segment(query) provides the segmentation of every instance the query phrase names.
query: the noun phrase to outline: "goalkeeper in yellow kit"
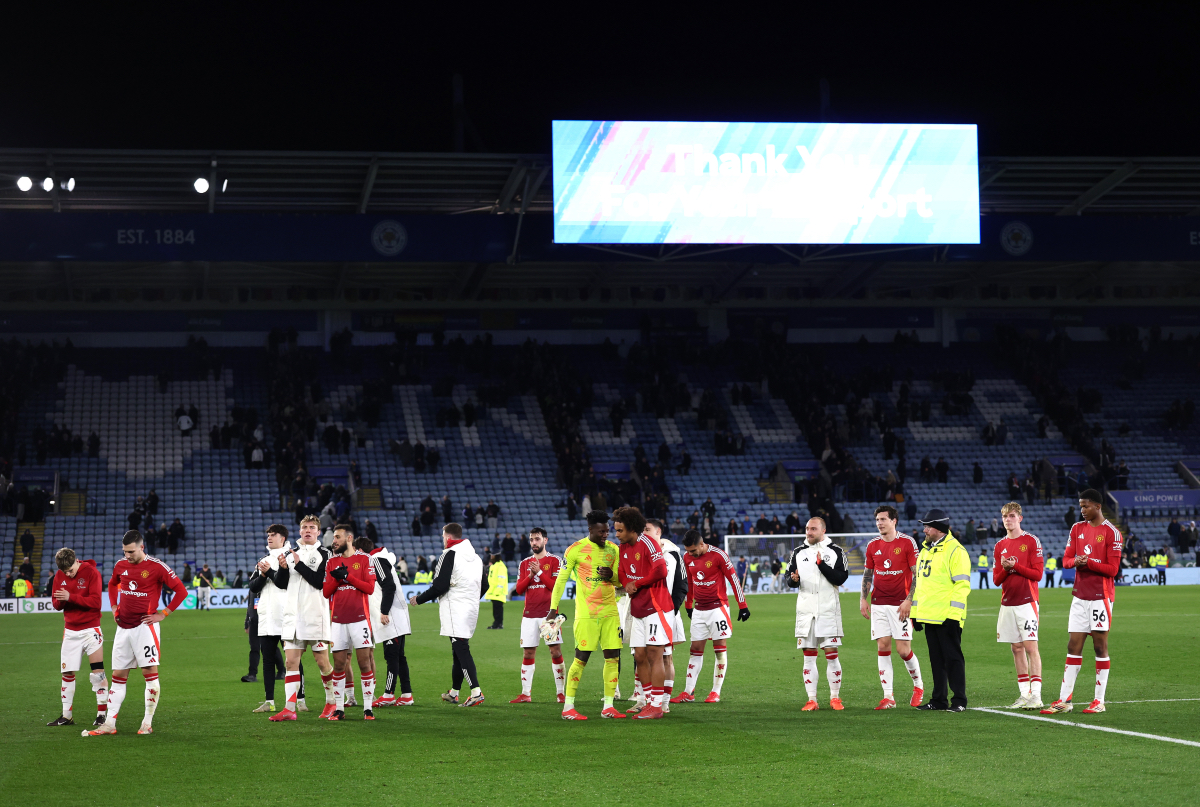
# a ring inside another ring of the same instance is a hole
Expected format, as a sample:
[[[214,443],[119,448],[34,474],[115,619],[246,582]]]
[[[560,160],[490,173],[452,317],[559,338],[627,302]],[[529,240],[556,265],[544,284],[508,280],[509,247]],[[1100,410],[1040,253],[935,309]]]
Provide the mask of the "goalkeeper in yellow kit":
[[[613,704],[618,679],[620,651],[622,647],[614,581],[619,552],[617,545],[607,540],[609,532],[608,516],[604,511],[598,510],[588,514],[588,537],[575,542],[564,553],[565,566],[558,576],[550,599],[551,609],[545,620],[552,621],[558,617],[558,606],[565,590],[566,581],[573,576],[576,581],[576,604],[573,634],[576,648],[575,657],[567,675],[563,720],[585,720],[589,718],[575,710],[574,703],[583,670],[593,650],[602,649],[604,657],[604,707],[601,714],[602,718],[626,718]]]

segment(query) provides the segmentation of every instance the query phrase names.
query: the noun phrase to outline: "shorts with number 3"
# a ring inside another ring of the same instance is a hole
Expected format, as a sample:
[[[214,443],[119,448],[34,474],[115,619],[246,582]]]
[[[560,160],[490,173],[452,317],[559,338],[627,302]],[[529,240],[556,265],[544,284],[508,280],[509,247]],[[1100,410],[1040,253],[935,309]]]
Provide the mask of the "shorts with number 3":
[[[352,648],[372,648],[375,643],[372,635],[370,622],[365,620],[349,623],[332,623],[333,640],[331,644],[334,652],[348,650]]]

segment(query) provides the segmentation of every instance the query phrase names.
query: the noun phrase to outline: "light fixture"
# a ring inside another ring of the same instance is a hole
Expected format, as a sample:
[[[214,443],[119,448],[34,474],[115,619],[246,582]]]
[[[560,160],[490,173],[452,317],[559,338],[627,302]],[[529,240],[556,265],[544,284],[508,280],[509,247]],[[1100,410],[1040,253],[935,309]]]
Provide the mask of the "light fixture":
[[[23,192],[27,192],[31,189],[33,184],[31,179],[27,176],[22,176],[17,181],[17,187]]]
[[[69,192],[73,191],[75,185],[75,181],[72,177],[67,180],[60,181],[60,188],[61,188]]]
[[[228,180],[227,178],[223,181],[221,190],[223,194],[226,190],[228,185]]]
[[[54,184],[52,178],[48,177],[43,180],[42,185],[44,191],[49,192],[53,189]]]
[[[209,183],[207,179],[200,177],[195,180],[194,185],[196,192],[201,194],[206,193],[209,189]]]

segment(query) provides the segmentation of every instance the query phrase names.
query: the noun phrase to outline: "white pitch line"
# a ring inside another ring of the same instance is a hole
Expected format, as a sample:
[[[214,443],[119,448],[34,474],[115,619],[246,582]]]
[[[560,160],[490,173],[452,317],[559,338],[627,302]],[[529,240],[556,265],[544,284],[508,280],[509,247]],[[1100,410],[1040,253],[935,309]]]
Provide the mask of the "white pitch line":
[[[1003,711],[989,708],[973,707],[973,710],[995,714],[1011,716],[1064,726],[1070,726],[1129,736],[1162,741],[1200,748],[1200,742],[1186,740],[1159,735],[1123,730],[1103,726],[1087,724],[1013,712]]]

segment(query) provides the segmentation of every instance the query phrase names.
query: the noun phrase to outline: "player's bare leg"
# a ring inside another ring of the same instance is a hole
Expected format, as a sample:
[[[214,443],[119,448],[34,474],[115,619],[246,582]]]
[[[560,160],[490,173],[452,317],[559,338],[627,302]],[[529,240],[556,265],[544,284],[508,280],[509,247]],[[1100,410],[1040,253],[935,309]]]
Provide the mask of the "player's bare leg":
[[[356,648],[356,655],[364,697],[363,702],[364,720],[374,720],[373,711],[375,679],[374,647]]]

